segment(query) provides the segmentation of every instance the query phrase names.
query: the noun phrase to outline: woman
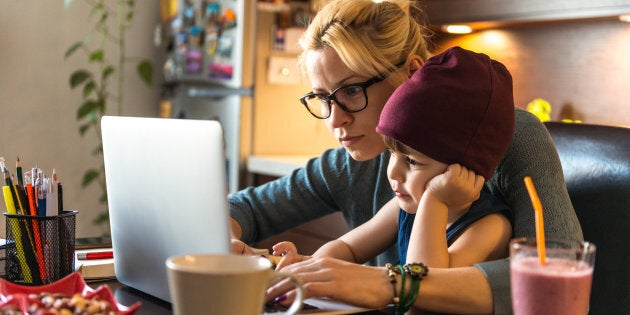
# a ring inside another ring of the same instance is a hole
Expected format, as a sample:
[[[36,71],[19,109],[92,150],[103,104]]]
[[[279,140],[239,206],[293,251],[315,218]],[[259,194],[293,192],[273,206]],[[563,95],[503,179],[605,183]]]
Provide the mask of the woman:
[[[322,119],[343,147],[325,152],[288,176],[255,188],[248,188],[230,196],[234,252],[250,252],[242,242],[255,242],[321,216],[341,210],[349,226],[353,228],[367,221],[388,201],[395,197],[385,174],[389,158],[382,139],[375,131],[381,109],[394,90],[417,70],[430,55],[426,42],[427,32],[409,13],[409,1],[385,1],[377,4],[371,0],[337,0],[331,2],[320,11],[309,26],[301,41],[303,52],[300,58],[314,90],[300,100],[313,115]],[[531,176],[541,192],[544,209],[546,234],[551,238],[582,239],[581,230],[568,196],[557,154],[547,130],[532,114],[516,109],[514,138],[505,156],[486,185],[491,193],[503,199],[514,211],[513,232],[514,237],[534,235],[533,210],[522,179],[527,175]],[[423,281],[414,307],[437,312],[510,314],[509,261],[505,259],[467,267],[444,269],[434,268]],[[392,303],[393,294],[384,263],[398,263],[395,246],[371,262],[378,267],[360,265],[327,258],[315,258],[288,266],[285,270],[298,274],[305,283],[308,296],[327,296],[364,307],[379,308]],[[366,103],[344,104],[344,94],[363,93]],[[283,293],[274,288],[269,295]]]

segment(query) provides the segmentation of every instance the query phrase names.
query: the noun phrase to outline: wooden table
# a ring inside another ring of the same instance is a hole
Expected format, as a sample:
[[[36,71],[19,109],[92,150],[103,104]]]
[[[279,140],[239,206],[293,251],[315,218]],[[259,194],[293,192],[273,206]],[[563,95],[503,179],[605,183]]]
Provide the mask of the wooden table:
[[[167,302],[127,286],[115,280],[109,280],[107,281],[88,282],[89,286],[95,289],[99,286],[105,284],[110,288],[119,304],[129,306],[139,301],[143,304],[136,312],[135,315],[171,315],[172,311],[170,303]]]
[[[104,284],[108,285],[111,290],[114,294],[116,299],[120,304],[129,306],[139,301],[143,304],[136,312],[135,315],[172,315],[172,309],[170,303],[164,301],[122,284],[115,280],[106,280],[108,281],[89,282],[88,285],[95,289],[99,286]],[[394,314],[393,309],[375,310],[353,313],[351,314],[377,315]],[[319,310],[306,309],[299,313],[302,314],[321,314]],[[335,314],[333,313],[327,312],[324,314]],[[347,313],[336,313],[339,314],[349,314]]]

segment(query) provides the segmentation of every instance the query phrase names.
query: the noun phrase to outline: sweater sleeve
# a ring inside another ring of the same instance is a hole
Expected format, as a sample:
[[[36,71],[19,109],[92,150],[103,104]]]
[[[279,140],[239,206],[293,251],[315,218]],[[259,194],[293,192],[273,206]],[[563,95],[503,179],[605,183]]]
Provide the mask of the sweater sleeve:
[[[506,154],[487,185],[493,195],[501,197],[513,209],[513,237],[535,237],[534,211],[523,180],[525,176],[530,176],[535,184],[543,205],[545,224],[545,236],[551,238],[582,240],[583,236],[580,225],[568,195],[561,164],[554,144],[546,128],[536,117],[525,111],[519,109],[515,110],[516,124],[514,138]],[[510,293],[509,264],[509,258],[475,265],[484,272],[492,289],[494,309],[495,314],[512,314]]]
[[[305,167],[297,170],[289,175],[257,187],[250,187],[229,196],[231,215],[241,226],[243,233],[241,239],[247,243],[256,242],[335,211],[341,211],[350,228],[354,228],[371,219],[380,208],[394,196],[386,176],[386,172],[389,156],[387,151],[369,161],[355,161],[343,147],[325,151],[321,157],[310,160]],[[368,263],[379,264],[398,261],[396,247],[391,248]]]
[[[282,232],[306,222],[333,212],[339,209],[333,198],[329,181],[338,173],[339,157],[340,152],[333,150],[328,150],[320,157],[309,160],[305,167],[294,170],[291,174],[256,187],[249,187],[232,194],[228,197],[231,216],[240,224],[243,232],[241,239],[247,243],[252,243]]]

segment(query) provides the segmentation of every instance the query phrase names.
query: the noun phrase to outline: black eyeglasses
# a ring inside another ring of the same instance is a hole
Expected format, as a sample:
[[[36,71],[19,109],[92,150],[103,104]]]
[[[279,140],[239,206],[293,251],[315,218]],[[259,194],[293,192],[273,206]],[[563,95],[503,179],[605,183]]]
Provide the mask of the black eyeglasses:
[[[385,77],[379,76],[370,79],[364,82],[345,85],[333,90],[330,94],[316,93],[311,92],[300,98],[300,101],[313,116],[319,119],[325,119],[331,116],[331,101],[334,101],[344,112],[353,113],[364,110],[367,106],[368,102],[366,89],[370,86],[376,83],[383,81]]]

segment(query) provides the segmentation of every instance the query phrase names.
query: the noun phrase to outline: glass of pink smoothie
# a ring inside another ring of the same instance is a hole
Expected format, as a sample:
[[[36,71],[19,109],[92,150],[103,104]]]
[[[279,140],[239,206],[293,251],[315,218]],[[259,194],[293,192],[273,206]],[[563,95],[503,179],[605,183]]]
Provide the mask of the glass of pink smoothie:
[[[510,246],[510,261],[512,305],[514,315],[543,315],[547,314],[560,315],[586,315],[588,311],[591,285],[595,258],[595,246],[587,242],[546,240],[546,261],[544,265],[539,261],[535,238],[519,238],[511,241]]]

